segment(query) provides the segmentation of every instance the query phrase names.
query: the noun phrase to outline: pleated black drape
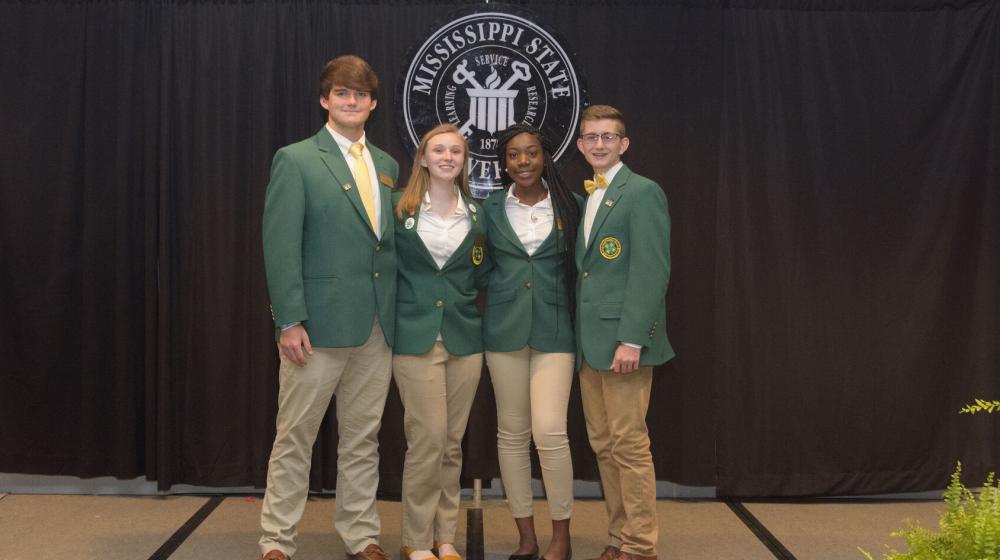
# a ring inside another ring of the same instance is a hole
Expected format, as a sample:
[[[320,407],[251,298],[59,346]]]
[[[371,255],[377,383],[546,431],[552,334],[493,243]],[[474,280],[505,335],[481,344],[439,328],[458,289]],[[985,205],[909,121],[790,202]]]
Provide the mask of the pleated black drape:
[[[1000,6],[994,2],[731,1],[727,2],[523,2],[574,49],[592,101],[618,105],[629,119],[629,166],[661,183],[671,203],[673,270],[668,298],[668,330],[679,357],[657,371],[649,420],[658,479],[717,486],[721,495],[802,495],[918,490],[943,486],[957,458],[973,481],[998,464],[995,419],[957,416],[959,406],[977,396],[1000,398],[997,342],[1000,336]],[[336,54],[355,52],[369,60],[383,78],[378,107],[367,133],[408,168],[409,158],[396,130],[393,98],[408,49],[461,3],[425,2],[15,2],[0,0],[0,444],[0,472],[150,478],[159,484],[262,485],[274,427],[277,369],[260,249],[260,219],[271,156],[278,147],[313,134],[323,123],[314,80],[323,63]],[[484,375],[466,444],[466,477],[497,477],[493,394]],[[398,493],[404,448],[398,395],[391,393],[381,436],[383,491]],[[335,487],[336,428],[329,414],[314,452],[313,489]],[[597,477],[575,396],[569,424],[577,478]],[[581,157],[568,153],[561,162],[574,184],[588,174]]]

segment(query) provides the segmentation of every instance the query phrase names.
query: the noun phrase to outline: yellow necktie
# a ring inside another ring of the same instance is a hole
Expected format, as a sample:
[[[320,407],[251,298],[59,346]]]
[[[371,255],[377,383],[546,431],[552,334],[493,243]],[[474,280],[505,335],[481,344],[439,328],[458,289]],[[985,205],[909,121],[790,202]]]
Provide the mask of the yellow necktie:
[[[349,151],[354,158],[354,175],[360,197],[370,221],[373,232],[376,228],[375,204],[374,200],[372,183],[368,171],[368,167],[362,155],[364,145],[360,143],[355,143],[350,146]]]
[[[602,188],[606,188],[608,184],[603,174],[595,174],[595,180],[585,180],[584,185],[585,191],[590,195],[596,190]]]

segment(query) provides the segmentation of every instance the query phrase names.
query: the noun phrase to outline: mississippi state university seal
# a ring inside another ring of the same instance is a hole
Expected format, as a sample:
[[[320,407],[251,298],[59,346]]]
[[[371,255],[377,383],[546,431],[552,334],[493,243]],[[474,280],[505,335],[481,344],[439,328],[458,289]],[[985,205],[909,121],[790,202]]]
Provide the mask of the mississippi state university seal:
[[[412,155],[424,133],[441,123],[451,123],[458,127],[468,142],[470,150],[469,167],[472,195],[482,199],[501,186],[500,175],[501,164],[495,156],[496,133],[515,123],[524,123],[540,129],[556,150],[554,156],[558,159],[572,143],[578,117],[585,100],[585,93],[575,65],[566,50],[553,34],[532,21],[525,12],[491,6],[458,12],[446,23],[434,29],[424,41],[413,50],[401,79],[397,107],[403,139]]]

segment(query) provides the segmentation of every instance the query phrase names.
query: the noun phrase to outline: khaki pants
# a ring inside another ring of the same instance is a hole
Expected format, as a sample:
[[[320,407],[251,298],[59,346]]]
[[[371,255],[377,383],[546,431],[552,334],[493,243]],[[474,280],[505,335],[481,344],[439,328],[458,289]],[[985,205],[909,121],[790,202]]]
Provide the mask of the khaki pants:
[[[407,444],[402,483],[402,521],[401,544],[419,550],[431,550],[434,542],[455,543],[460,497],[459,479],[462,466],[462,441],[480,378],[483,358],[481,353],[464,356],[451,356],[440,342],[436,342],[430,351],[421,355],[394,355],[393,360],[393,373],[404,407],[404,428]]]
[[[624,374],[595,370],[584,361],[580,374],[582,400],[590,443],[597,456],[609,521],[610,544],[629,553],[646,556],[656,555],[658,532],[656,513],[656,482],[645,418],[649,404],[652,376],[652,367],[642,367],[632,373]]]
[[[321,422],[333,395],[337,396],[338,447],[335,527],[350,554],[378,541],[380,526],[375,500],[378,483],[378,435],[391,375],[391,353],[376,318],[369,340],[360,346],[345,348],[313,348],[313,355],[306,355],[307,364],[301,368],[282,356],[279,374],[279,406],[276,423],[277,431],[269,463],[266,491],[261,518],[262,535],[259,544],[262,553],[276,548],[291,557],[295,552],[296,526],[303,514],[307,497],[312,450]]]
[[[496,398],[498,422],[498,455],[502,480],[513,517],[522,518],[533,515],[529,445],[533,437],[538,453],[551,519],[562,520],[571,518],[573,503],[573,471],[567,432],[567,408],[573,376],[574,357],[573,353],[548,353],[536,351],[527,346],[515,352],[487,352],[486,357]]]

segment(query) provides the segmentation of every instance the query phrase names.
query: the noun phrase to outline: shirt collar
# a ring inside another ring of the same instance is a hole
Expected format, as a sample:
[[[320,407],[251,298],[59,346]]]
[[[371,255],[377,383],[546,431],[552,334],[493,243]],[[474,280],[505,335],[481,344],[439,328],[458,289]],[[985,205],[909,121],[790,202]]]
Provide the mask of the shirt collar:
[[[620,159],[619,161],[606,172],[603,174],[609,186],[612,183],[615,176],[624,164]]]
[[[522,204],[515,194],[516,184],[511,184],[510,188],[507,191],[505,202],[508,204]],[[549,188],[546,181],[542,179],[543,186],[547,192],[547,196],[542,200],[535,204],[534,207],[551,207],[551,193],[548,192]]]
[[[453,215],[458,216],[462,216],[466,215],[466,206],[463,197],[462,197],[457,185],[453,185],[453,192],[457,197],[457,203]],[[424,191],[423,201],[421,205],[421,213],[428,212],[432,209],[431,198],[430,200],[429,191]]]
[[[344,136],[337,132],[327,123],[326,128],[329,132],[343,153],[348,153],[351,145],[355,143],[361,143],[367,150],[366,137],[365,133],[357,142],[353,142]]]

